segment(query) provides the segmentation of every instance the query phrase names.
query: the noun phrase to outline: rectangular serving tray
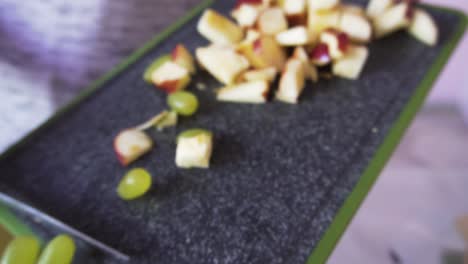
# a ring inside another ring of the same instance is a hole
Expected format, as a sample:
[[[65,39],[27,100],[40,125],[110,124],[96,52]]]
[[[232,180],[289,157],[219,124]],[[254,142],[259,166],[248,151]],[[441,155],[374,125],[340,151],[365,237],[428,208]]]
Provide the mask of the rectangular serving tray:
[[[115,69],[94,84],[44,124],[0,157],[0,191],[35,207],[77,229],[129,255],[132,263],[271,263],[324,263],[375,181],[466,29],[467,17],[458,11],[437,7],[427,7],[434,16],[440,29],[440,43],[435,47],[427,47],[402,32],[370,44],[370,57],[359,81],[338,79],[322,80],[316,84],[308,84],[298,106],[274,101],[265,105],[247,105],[216,102],[213,90],[220,85],[204,72],[197,73],[189,89],[197,94],[201,102],[200,110],[195,117],[181,119],[177,128],[162,132],[150,131],[156,143],[156,149],[130,167],[143,167],[151,171],[154,179],[153,191],[139,200],[124,203],[115,193],[115,188],[127,169],[119,165],[112,148],[112,140],[120,130],[133,126],[166,108],[166,95],[142,81],[142,73],[153,59],[168,52],[178,43],[185,43],[190,50],[207,43],[196,31],[196,22],[201,12],[210,6],[226,15],[235,1],[205,1],[179,21],[159,35]],[[211,168],[207,170],[181,170],[174,165],[175,139],[178,132],[196,126],[214,131],[215,145]],[[204,83],[209,88],[202,91],[195,88],[197,83]],[[109,258],[105,263],[115,263]]]

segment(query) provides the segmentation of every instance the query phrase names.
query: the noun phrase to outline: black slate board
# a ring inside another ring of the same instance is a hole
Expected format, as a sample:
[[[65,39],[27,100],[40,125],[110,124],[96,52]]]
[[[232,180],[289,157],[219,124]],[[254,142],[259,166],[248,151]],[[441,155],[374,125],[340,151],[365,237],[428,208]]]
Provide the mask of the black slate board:
[[[102,88],[11,151],[0,160],[0,191],[26,202],[132,257],[131,263],[298,263],[304,263],[328,227],[402,110],[446,45],[452,40],[463,17],[447,11],[431,9],[440,27],[440,44],[433,48],[424,46],[402,32],[370,44],[370,58],[359,81],[335,79],[308,85],[299,105],[295,106],[274,102],[260,106],[220,103],[215,101],[212,88],[220,86],[205,73],[197,74],[191,88],[202,101],[200,110],[195,117],[182,119],[178,127],[163,133],[150,133],[157,143],[153,152],[131,166],[144,167],[153,172],[155,185],[152,192],[142,199],[131,202],[120,201],[115,192],[115,187],[126,170],[118,164],[112,149],[112,141],[118,131],[137,124],[165,108],[165,95],[142,81],[141,75],[147,65],[156,57],[169,51],[179,42],[186,44],[191,50],[207,42],[196,33],[196,17],[120,74],[103,84]],[[181,170],[174,167],[175,135],[180,131],[194,127],[209,128],[216,136],[211,168],[207,170]],[[233,5],[233,1],[217,1],[213,7],[226,13]],[[194,87],[197,82],[204,82],[210,89],[201,92]]]

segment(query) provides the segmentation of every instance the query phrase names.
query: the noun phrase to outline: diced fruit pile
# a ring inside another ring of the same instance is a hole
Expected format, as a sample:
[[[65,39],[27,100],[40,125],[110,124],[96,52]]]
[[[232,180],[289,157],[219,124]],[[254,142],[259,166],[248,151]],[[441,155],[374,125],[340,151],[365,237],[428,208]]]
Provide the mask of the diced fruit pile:
[[[189,85],[192,75],[196,73],[196,62],[224,86],[217,90],[217,101],[260,104],[267,102],[270,94],[274,93],[277,100],[292,104],[298,103],[307,81],[316,82],[322,77],[335,76],[350,79],[358,79],[370,54],[366,45],[374,38],[381,38],[399,30],[405,30],[422,42],[428,45],[435,45],[438,37],[437,26],[429,14],[416,6],[417,0],[370,0],[367,9],[354,5],[344,4],[337,0],[239,0],[231,13],[234,21],[211,9],[205,11],[198,22],[197,31],[211,43],[207,46],[195,49],[195,59],[184,45],[178,44],[171,53],[160,57],[150,64],[144,74],[145,81],[168,93],[167,103],[172,110],[163,112],[142,125],[122,131],[114,140],[114,147],[119,161],[126,166],[151,150],[153,146],[153,140],[143,131],[155,125],[159,130],[177,124],[178,116],[191,116],[197,111],[199,104],[197,97],[188,91],[183,91]],[[194,129],[181,134],[177,141],[177,147],[175,161],[177,166],[183,168],[208,168],[213,146],[213,137],[211,132],[201,129]],[[118,187],[118,194],[125,200],[135,199],[148,191],[151,184],[151,176],[143,168],[129,171]],[[275,93],[272,88],[279,75],[278,86]]]
[[[212,43],[208,46],[196,48],[195,56],[199,65],[225,86],[219,89],[217,97],[220,101],[248,103],[265,103],[272,90],[272,85],[279,74],[279,85],[275,92],[277,100],[289,103],[297,103],[307,80],[317,82],[320,76],[334,76],[350,79],[358,79],[364,67],[370,52],[366,46],[373,38],[381,38],[399,30],[404,29],[421,41],[429,45],[435,45],[438,37],[437,27],[429,14],[416,6],[416,0],[371,0],[366,9],[356,5],[343,4],[338,0],[239,0],[231,13],[234,21],[211,9],[206,10],[200,19],[197,26],[198,32]],[[161,89],[171,92],[183,89],[189,82],[191,74],[195,73],[194,60],[187,49],[182,45],[178,45],[170,56],[163,56],[154,63],[160,67],[150,67],[151,82]]]

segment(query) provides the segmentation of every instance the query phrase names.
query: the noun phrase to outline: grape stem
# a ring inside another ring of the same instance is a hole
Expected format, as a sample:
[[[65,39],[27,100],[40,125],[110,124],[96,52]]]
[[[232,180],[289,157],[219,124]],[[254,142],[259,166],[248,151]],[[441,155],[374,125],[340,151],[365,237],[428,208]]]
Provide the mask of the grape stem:
[[[135,127],[134,129],[141,131],[147,130],[148,129],[156,125],[166,118],[166,117],[169,113],[168,111],[164,110],[164,111],[157,115],[153,117],[149,120]]]

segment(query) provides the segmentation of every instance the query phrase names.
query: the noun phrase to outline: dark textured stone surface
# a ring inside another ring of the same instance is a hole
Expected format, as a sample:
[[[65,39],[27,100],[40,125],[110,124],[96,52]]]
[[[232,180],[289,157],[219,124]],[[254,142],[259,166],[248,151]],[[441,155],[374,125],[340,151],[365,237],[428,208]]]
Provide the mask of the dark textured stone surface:
[[[115,193],[115,187],[126,170],[118,164],[112,149],[113,138],[119,130],[135,125],[165,108],[165,95],[143,82],[141,76],[144,69],[153,58],[169,51],[177,42],[183,42],[191,49],[206,43],[195,31],[195,20],[157,47],[142,60],[108,83],[91,98],[85,101],[27,144],[0,162],[0,190],[25,201],[90,235],[132,256],[132,263],[272,263],[304,263],[332,220],[334,215],[358,180],[366,165],[446,42],[453,34],[458,17],[434,10],[441,31],[440,45],[434,48],[425,47],[402,32],[370,45],[370,58],[359,82],[336,79],[308,85],[300,104],[295,106],[274,102],[260,106],[217,103],[211,89],[202,92],[194,88],[198,80],[213,88],[219,85],[204,73],[199,73],[190,89],[197,93],[202,103],[199,113],[194,118],[182,118],[177,130],[151,134],[157,143],[154,150],[131,167],[145,167],[153,173],[155,185],[152,192],[142,199],[132,202],[122,202]],[[176,132],[193,127],[209,128],[216,136],[211,168],[207,170],[179,170],[174,163]],[[232,4],[228,1],[218,1],[216,9],[227,11]]]

